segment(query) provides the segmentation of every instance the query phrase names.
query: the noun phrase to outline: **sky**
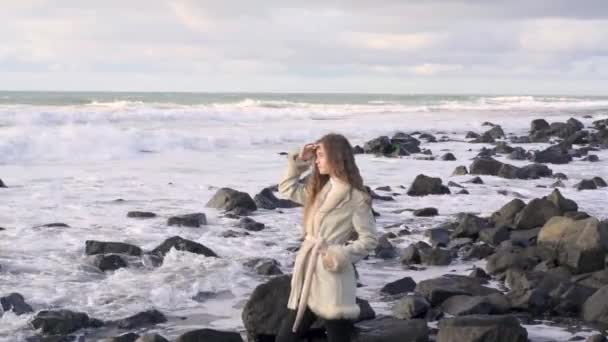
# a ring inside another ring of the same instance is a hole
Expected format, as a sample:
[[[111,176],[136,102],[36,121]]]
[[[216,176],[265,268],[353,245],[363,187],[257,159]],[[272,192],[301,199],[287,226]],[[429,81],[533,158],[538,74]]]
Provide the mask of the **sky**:
[[[0,90],[58,90],[256,92],[452,93],[551,94],[608,95],[608,0],[425,0],[303,0],[299,1],[281,0],[102,0],[93,1],[55,0],[0,0]]]

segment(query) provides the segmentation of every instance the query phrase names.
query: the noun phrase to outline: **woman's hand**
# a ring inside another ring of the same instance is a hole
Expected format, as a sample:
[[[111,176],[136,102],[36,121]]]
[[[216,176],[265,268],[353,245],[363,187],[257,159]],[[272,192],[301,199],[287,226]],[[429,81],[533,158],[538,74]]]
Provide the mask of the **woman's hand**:
[[[325,250],[320,253],[320,254],[322,261],[323,266],[326,270],[334,272],[338,269],[338,266],[335,259],[328,254],[326,250]]]
[[[305,146],[301,149],[299,156],[300,160],[307,161],[311,159],[315,156],[316,150],[318,148],[318,144],[310,143],[310,144],[303,145]]]

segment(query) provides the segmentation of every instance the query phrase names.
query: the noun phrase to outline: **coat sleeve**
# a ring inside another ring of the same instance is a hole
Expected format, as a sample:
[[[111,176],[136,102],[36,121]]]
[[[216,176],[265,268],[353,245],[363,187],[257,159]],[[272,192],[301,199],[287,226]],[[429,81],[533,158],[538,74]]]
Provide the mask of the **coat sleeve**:
[[[334,268],[329,270],[339,272],[350,263],[355,263],[373,252],[378,244],[378,239],[375,221],[370,204],[365,200],[361,200],[356,206],[352,219],[352,224],[355,230],[358,234],[358,239],[349,244],[344,246],[334,245],[329,246],[327,250],[327,257]]]
[[[307,191],[304,184],[299,183],[300,177],[304,172],[308,170],[311,165],[311,161],[304,161],[299,158],[299,151],[294,151],[288,154],[288,164],[283,176],[278,185],[278,190],[281,195],[293,201],[302,205],[305,203],[307,195]]]

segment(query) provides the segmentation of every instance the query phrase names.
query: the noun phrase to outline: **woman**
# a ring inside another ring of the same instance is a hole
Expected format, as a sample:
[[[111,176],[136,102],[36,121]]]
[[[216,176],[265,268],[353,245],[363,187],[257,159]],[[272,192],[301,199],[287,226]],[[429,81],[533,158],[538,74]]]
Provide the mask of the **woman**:
[[[313,144],[306,144],[301,151],[289,154],[287,171],[279,184],[279,193],[304,206],[302,233],[303,242],[296,257],[291,283],[291,291],[288,303],[288,315],[284,318],[275,342],[286,342],[297,341],[318,317],[324,320],[329,342],[349,341],[353,326],[351,321],[359,316],[360,310],[356,302],[356,283],[353,263],[367,256],[377,245],[375,222],[371,208],[371,199],[365,188],[354,159],[353,148],[344,136],[337,134],[328,134]],[[313,168],[306,185],[300,183],[300,177],[312,164]],[[356,231],[357,239],[351,243],[346,242]]]

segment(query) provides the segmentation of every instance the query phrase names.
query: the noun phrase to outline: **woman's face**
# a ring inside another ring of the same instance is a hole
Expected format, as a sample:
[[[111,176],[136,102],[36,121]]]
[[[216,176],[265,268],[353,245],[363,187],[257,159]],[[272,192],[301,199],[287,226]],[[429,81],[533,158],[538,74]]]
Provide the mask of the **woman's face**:
[[[328,163],[327,158],[323,144],[319,144],[317,149],[316,150],[316,154],[315,163],[318,169],[320,174],[325,175],[329,175],[331,172],[330,167]]]

